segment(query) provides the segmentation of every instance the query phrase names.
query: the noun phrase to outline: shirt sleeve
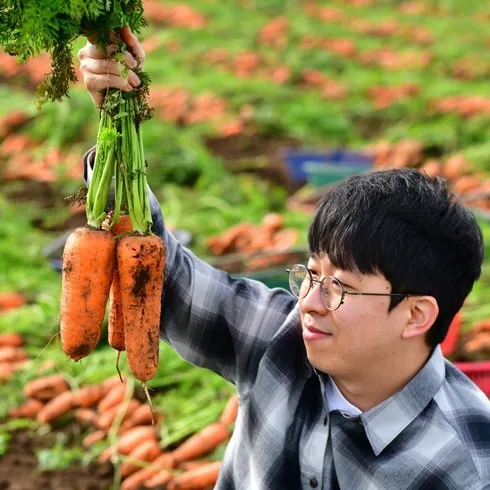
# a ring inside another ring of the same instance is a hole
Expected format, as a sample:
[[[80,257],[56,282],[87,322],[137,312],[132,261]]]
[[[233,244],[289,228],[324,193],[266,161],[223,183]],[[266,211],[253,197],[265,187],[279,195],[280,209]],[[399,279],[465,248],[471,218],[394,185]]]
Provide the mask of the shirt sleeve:
[[[225,272],[214,268],[194,255],[191,251],[181,245],[165,226],[164,219],[159,203],[153,193],[149,191],[153,225],[152,231],[162,237],[166,251],[161,320],[161,338],[170,345],[186,360],[192,364],[210,369],[237,385],[241,393],[254,381],[261,358],[272,338],[294,308],[297,300],[291,293],[281,288],[271,289],[258,281],[243,278],[235,279]],[[84,177],[89,183],[94,151],[93,147],[84,157]]]

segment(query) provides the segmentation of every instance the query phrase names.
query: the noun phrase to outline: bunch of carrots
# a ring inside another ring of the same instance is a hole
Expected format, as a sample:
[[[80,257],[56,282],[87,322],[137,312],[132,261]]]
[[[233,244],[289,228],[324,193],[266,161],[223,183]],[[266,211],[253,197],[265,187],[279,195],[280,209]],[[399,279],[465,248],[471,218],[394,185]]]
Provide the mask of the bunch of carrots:
[[[100,441],[108,441],[110,432],[116,430],[117,435],[112,445],[102,452],[99,457],[99,463],[104,464],[110,461],[121,461],[119,472],[122,479],[121,490],[134,490],[142,488],[160,488],[163,484],[168,489],[203,489],[213,485],[218,477],[220,466],[219,462],[201,459],[229,440],[238,411],[238,400],[236,394],[230,398],[218,421],[212,423],[197,433],[191,436],[174,449],[164,451],[158,437],[157,427],[152,425],[153,415],[148,405],[141,403],[135,398],[128,383],[121,384],[117,375],[98,384],[84,386],[77,390],[71,390],[68,382],[62,375],[54,374],[35,379],[25,385],[23,389],[26,400],[21,406],[9,410],[10,417],[35,419],[40,423],[53,424],[65,416],[72,416],[83,425],[96,429],[87,435],[83,441],[84,447],[88,448]],[[163,423],[163,415],[158,415],[158,422]]]
[[[163,285],[164,247],[161,239],[151,233],[152,222],[147,189],[146,167],[140,123],[153,117],[148,102],[150,77],[140,69],[136,68],[141,85],[130,93],[108,88],[100,112],[96,154],[92,177],[86,197],[87,226],[75,230],[67,240],[63,257],[61,308],[61,339],[64,352],[76,362],[94,350],[100,338],[106,307],[116,271],[118,275],[113,290],[114,321],[110,325],[111,334],[118,351],[126,349],[131,372],[143,383],[153,377],[158,364],[160,302]],[[93,0],[54,3],[49,0],[29,0],[19,9],[17,0],[5,0],[0,7],[0,44],[7,53],[25,61],[40,53],[48,53],[52,57],[51,72],[37,89],[39,103],[62,100],[68,93],[70,84],[76,81],[73,59],[73,43],[80,37],[90,37],[107,55],[124,64],[126,47],[121,38],[121,30],[129,26],[137,35],[146,24],[141,0],[115,0],[104,2]],[[109,193],[114,182],[115,205],[108,211]],[[129,69],[123,69],[122,75],[127,76]],[[120,296],[120,305],[114,304]]]

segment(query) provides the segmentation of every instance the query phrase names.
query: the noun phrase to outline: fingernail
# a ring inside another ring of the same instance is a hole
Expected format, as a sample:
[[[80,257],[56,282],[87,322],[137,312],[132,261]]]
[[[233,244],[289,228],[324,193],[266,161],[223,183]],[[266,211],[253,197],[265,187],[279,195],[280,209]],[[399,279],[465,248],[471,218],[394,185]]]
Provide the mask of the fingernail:
[[[133,73],[130,73],[129,77],[129,81],[133,87],[139,86],[141,82],[138,76]]]

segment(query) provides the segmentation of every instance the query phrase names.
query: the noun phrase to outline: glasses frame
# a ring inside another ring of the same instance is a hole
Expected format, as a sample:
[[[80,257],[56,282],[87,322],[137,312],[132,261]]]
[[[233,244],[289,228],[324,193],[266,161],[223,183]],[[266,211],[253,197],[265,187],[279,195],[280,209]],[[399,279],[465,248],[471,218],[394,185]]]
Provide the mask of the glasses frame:
[[[333,278],[341,285],[341,299],[339,305],[335,308],[331,308],[326,305],[324,299],[325,294],[320,294],[323,306],[330,311],[335,311],[341,307],[344,303],[346,295],[359,296],[385,296],[406,297],[417,296],[409,293],[380,293],[347,291],[344,284],[336,277],[332,275],[326,276],[319,280],[313,278],[311,271],[307,267],[302,264],[295,264],[290,269],[286,269],[290,279],[290,274],[293,268],[300,267],[304,269],[308,274],[310,278],[310,284],[307,292],[302,296],[295,294],[291,287],[291,281],[289,278],[289,288],[294,296],[300,299],[304,299],[311,291],[314,287],[314,284],[319,284],[322,289],[324,280],[328,278]]]

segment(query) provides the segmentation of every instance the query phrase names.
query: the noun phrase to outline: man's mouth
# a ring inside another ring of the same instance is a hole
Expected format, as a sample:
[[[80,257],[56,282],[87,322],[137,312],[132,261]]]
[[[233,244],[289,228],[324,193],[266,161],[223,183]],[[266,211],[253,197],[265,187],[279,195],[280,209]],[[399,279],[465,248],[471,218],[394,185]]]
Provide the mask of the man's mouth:
[[[303,330],[303,337],[305,341],[319,340],[332,337],[333,336],[331,333],[324,330],[317,329],[317,328],[310,324],[305,323]]]

